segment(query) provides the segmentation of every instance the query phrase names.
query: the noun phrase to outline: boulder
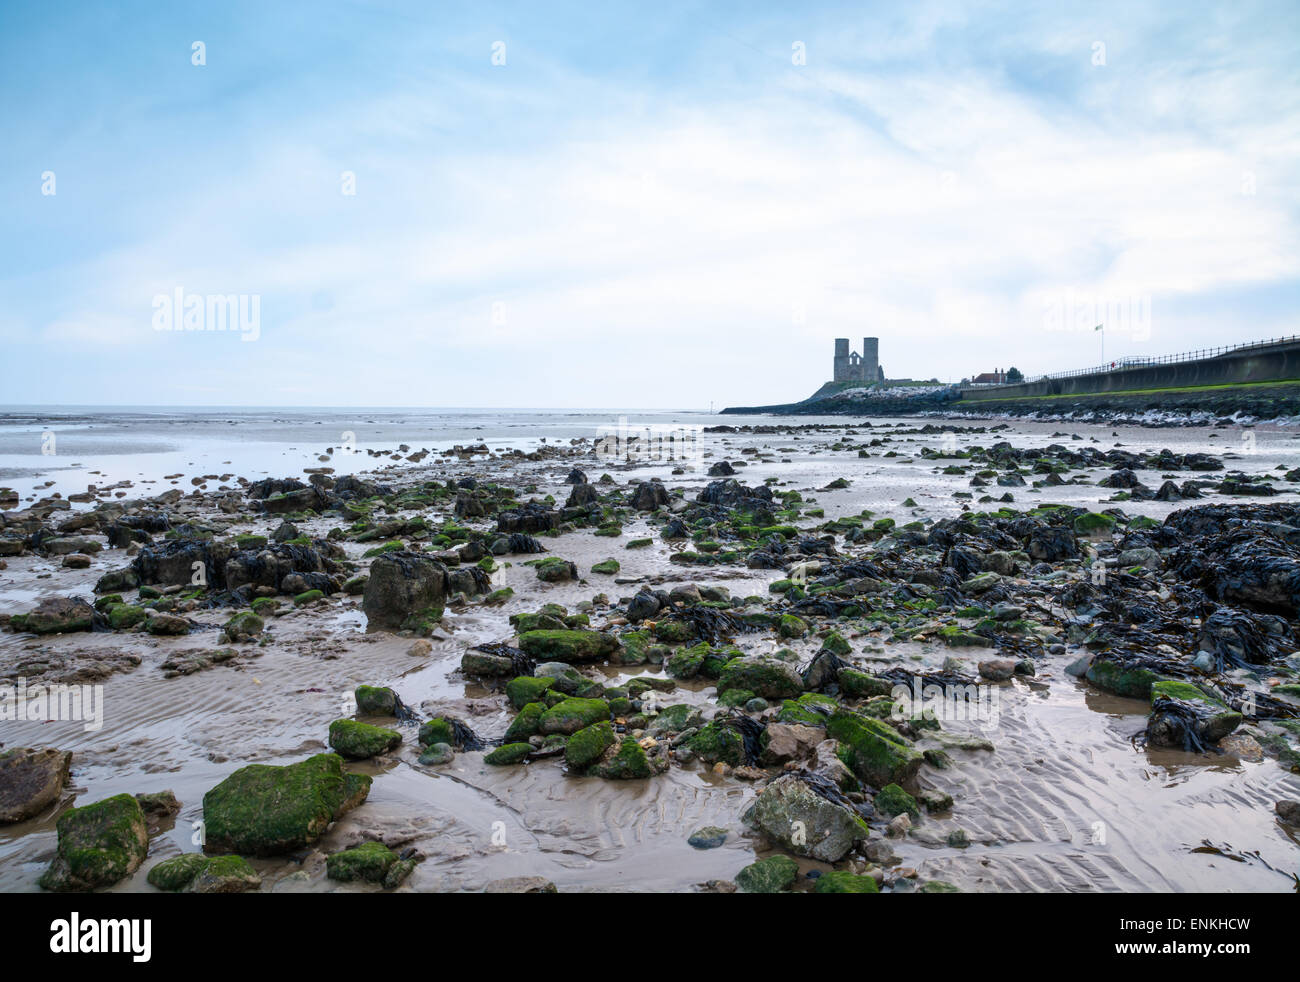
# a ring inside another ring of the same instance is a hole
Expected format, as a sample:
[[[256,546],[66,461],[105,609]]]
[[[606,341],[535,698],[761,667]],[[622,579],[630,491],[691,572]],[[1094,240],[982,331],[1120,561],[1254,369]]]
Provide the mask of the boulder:
[[[283,766],[252,764],[239,769],[204,795],[203,804],[206,851],[263,856],[292,852],[314,843],[335,819],[365,800],[370,790],[371,777],[343,772],[342,760],[337,754],[320,754],[294,764]]]
[[[133,873],[143,862],[148,852],[148,834],[144,814],[137,800],[129,794],[120,794],[92,804],[66,811],[57,822],[58,843],[56,856],[39,881],[41,888],[54,892],[85,892],[112,885]]]
[[[775,844],[795,854],[831,863],[838,861],[869,835],[869,827],[841,795],[827,792],[824,786],[798,774],[784,774],[763,789],[748,816],[749,821]]]
[[[0,824],[20,822],[33,817],[59,800],[68,777],[72,752],[51,749],[35,750],[23,747],[0,751]]]
[[[28,632],[40,635],[93,630],[95,612],[89,603],[79,598],[65,597],[53,597],[42,600],[31,612],[12,616],[10,626],[16,632]]]

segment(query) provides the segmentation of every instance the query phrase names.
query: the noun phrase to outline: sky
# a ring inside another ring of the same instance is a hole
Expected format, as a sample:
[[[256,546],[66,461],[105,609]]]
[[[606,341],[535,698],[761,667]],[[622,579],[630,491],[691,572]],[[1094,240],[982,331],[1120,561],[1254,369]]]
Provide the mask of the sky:
[[[1028,375],[1300,333],[1300,5],[1289,3],[1037,4],[392,2],[8,3],[0,19],[0,404],[720,408],[800,400],[830,378],[834,338],[877,336],[889,377],[951,380],[1015,365]],[[245,319],[220,317],[227,297],[243,298]]]

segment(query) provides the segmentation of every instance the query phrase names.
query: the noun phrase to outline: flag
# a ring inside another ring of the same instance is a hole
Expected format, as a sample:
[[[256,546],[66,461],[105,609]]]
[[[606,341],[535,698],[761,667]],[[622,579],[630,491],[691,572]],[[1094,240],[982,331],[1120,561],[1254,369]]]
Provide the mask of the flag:
[[[1094,331],[1099,331],[1103,330],[1103,326],[1102,324],[1098,324],[1094,329]]]

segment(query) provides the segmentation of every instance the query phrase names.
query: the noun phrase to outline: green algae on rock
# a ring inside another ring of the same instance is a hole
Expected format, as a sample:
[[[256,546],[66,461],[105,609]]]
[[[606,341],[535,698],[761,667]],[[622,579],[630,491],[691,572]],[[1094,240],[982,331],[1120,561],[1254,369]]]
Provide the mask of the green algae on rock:
[[[148,849],[148,832],[143,812],[137,800],[129,794],[120,794],[95,803],[66,811],[57,822],[58,843],[56,856],[38,882],[42,888],[54,892],[83,892],[113,885],[137,870],[146,857]]]
[[[315,842],[336,818],[365,801],[371,786],[371,777],[344,772],[342,758],[335,754],[319,754],[294,764],[281,766],[254,764],[242,767],[205,794],[203,801],[205,850],[209,852],[266,856],[292,852]]]

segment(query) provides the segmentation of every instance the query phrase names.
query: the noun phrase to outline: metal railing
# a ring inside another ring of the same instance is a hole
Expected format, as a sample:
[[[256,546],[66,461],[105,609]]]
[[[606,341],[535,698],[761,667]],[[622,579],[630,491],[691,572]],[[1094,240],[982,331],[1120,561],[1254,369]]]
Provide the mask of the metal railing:
[[[1070,378],[1087,375],[1102,374],[1133,370],[1159,365],[1204,360],[1235,352],[1268,347],[1280,344],[1300,342],[1300,336],[1294,335],[1286,337],[1186,352],[1170,355],[1150,357],[1140,357],[1128,356],[1103,365],[1025,378],[1018,382],[976,384],[967,382],[960,383],[958,387],[964,390],[973,388],[986,389],[1026,384],[1052,379]]]

